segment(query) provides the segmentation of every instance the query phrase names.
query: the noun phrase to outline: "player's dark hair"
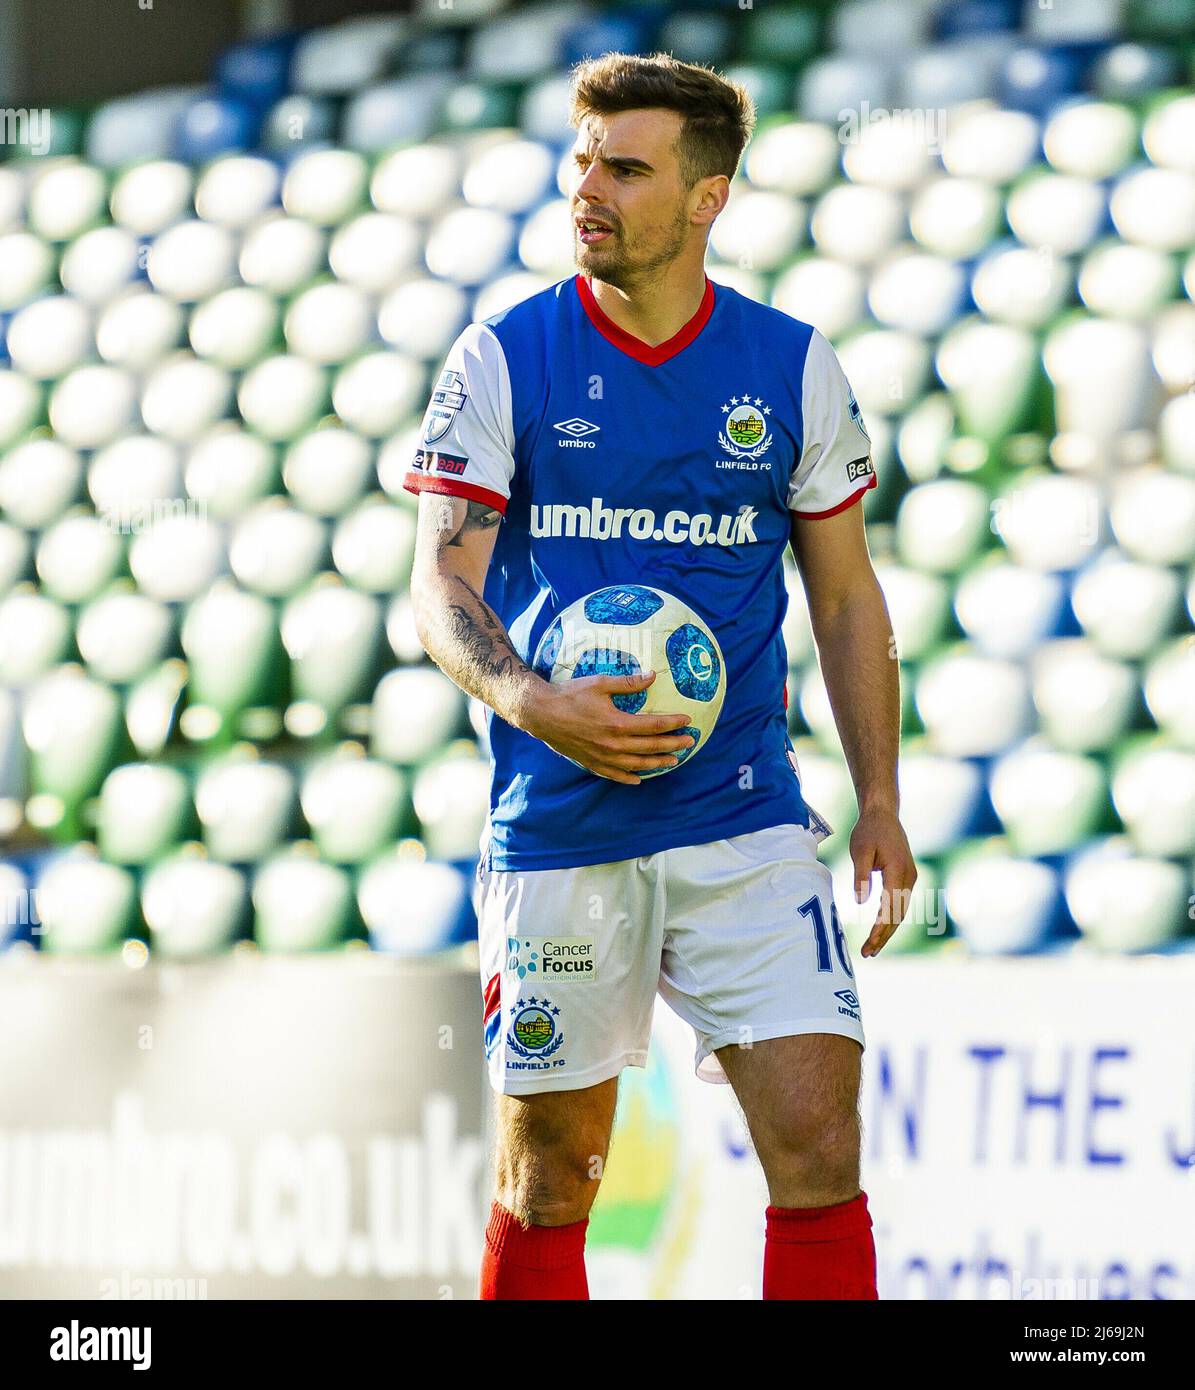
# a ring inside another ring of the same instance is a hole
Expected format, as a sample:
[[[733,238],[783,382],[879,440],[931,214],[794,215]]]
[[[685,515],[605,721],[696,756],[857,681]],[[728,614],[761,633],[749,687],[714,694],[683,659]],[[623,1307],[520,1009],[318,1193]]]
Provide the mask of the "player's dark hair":
[[[687,63],[662,52],[649,56],[609,53],[576,66],[573,77],[570,122],[577,128],[589,114],[606,116],[629,110],[658,108],[675,111],[685,119],[676,147],[681,176],[690,189],[701,178],[720,174],[732,179],[755,124],[755,106],[745,88],[718,75],[708,67]]]

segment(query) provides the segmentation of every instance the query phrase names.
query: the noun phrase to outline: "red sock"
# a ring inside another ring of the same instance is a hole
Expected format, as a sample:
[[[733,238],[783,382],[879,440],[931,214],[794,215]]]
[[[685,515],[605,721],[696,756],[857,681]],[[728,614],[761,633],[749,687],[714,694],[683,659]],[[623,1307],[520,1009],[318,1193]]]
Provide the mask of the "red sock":
[[[588,1219],[557,1227],[532,1226],[524,1228],[510,1211],[493,1202],[486,1232],[480,1282],[480,1299],[488,1300],[588,1300],[589,1296],[584,1260],[584,1247]]]
[[[876,1254],[866,1196],[863,1192],[848,1202],[820,1208],[767,1208],[763,1284],[764,1300],[877,1300]]]

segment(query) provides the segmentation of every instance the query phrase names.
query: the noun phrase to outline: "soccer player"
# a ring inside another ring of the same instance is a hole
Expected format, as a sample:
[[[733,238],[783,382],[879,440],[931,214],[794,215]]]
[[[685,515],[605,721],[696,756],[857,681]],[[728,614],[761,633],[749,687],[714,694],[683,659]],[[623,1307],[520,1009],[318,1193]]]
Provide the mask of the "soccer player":
[[[477,877],[485,1045],[497,1109],[496,1194],[486,1234],[480,1293],[493,1299],[587,1298],[583,1240],[609,1142],[620,1069],[645,1065],[656,991],[694,1028],[698,1075],[733,1085],[768,1182],[764,1298],[875,1299],[875,1247],[860,1177],[859,1076],[864,1038],[854,972],[816,845],[830,830],[805,802],[786,722],[783,554],[790,543],[806,589],[813,634],[860,810],[850,841],[858,898],[881,872],[884,904],[862,952],[874,956],[896,928],[917,873],[898,816],[899,688],[891,626],[866,545],[861,498],[876,482],[862,416],[831,346],[810,326],[709,281],[704,251],[755,120],[749,96],[711,71],[670,58],[611,54],[578,67],[573,86],[573,238],[577,274],[459,335],[438,378],[407,487],[421,494],[412,592],[421,641],[442,670],[490,709],[491,807]],[[620,710],[611,698],[645,692],[655,673],[597,674],[554,685],[531,667],[539,640],[558,611],[601,587],[638,582],[677,596],[711,627],[725,656],[726,696],[717,726],[695,756],[685,716]]]

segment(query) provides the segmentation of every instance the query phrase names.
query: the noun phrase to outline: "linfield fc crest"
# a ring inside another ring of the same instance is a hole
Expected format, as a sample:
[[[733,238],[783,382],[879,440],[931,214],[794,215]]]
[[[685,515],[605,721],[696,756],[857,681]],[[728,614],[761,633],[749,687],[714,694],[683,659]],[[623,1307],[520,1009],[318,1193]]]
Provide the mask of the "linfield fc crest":
[[[771,447],[772,439],[768,419],[772,409],[758,397],[748,393],[742,396],[734,396],[720,408],[724,417],[718,444],[725,453],[737,458],[758,459]]]
[[[554,1055],[563,1046],[564,1036],[557,1023],[560,1010],[547,999],[532,997],[519,1000],[511,1009],[507,1040],[511,1049],[516,1055],[530,1060],[543,1061]]]

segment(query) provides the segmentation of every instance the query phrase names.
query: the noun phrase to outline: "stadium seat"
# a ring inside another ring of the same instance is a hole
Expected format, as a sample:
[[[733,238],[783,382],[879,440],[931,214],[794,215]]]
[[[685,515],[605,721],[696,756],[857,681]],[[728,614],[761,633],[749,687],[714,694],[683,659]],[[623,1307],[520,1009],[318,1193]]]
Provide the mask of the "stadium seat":
[[[40,945],[47,952],[64,955],[98,955],[119,950],[136,925],[137,898],[135,880],[125,869],[99,861],[91,853],[75,852],[59,858],[49,866],[41,877],[37,889],[37,906],[41,924]]]
[[[312,766],[305,775],[300,792],[300,805],[318,850],[325,861],[345,865],[360,865],[377,856],[396,840],[408,815],[409,793],[403,775],[386,763],[351,754],[355,744]]]
[[[377,600],[328,577],[318,577],[307,590],[286,602],[280,621],[281,638],[291,663],[291,681],[294,701],[287,715],[288,727],[295,736],[312,736],[332,728],[347,705],[368,699],[377,676],[381,653],[382,621]]]
[[[468,860],[477,853],[489,801],[489,764],[477,756],[474,746],[469,742],[458,748],[451,744],[443,755],[424,764],[417,773],[412,790],[413,805],[429,855],[441,860]]]
[[[1053,932],[1063,907],[1058,874],[1042,861],[1014,857],[999,841],[979,841],[968,845],[948,863],[943,881],[946,909],[962,941],[977,955],[1026,953],[1043,948]]]
[[[264,952],[286,954],[335,949],[343,945],[356,925],[352,881],[342,868],[320,862],[299,844],[270,858],[255,874],[251,891],[254,914],[253,939]]]
[[[193,960],[211,957],[227,949],[242,935],[248,920],[248,888],[241,874],[226,864],[210,862],[186,850],[163,860],[147,871],[141,893],[141,905],[153,954],[168,960]]]
[[[97,844],[106,862],[130,867],[151,865],[190,833],[193,815],[189,784],[182,772],[167,766],[136,763],[117,767],[109,773],[100,790],[97,817]]]
[[[405,854],[408,844],[402,844],[389,854],[378,858],[362,872],[356,896],[372,949],[394,955],[422,955],[446,949],[468,938],[475,926],[469,902],[469,885],[466,876],[447,864],[426,862],[419,856]]]
[[[464,697],[457,687],[436,669],[422,667],[388,672],[377,685],[373,701],[370,750],[373,755],[398,764],[409,765],[419,764],[432,755],[460,730],[464,713]]]
[[[90,671],[99,679],[113,686],[124,686],[140,679],[156,668],[170,649],[173,636],[173,616],[166,605],[136,590],[125,581],[83,607],[79,614],[75,635],[80,655]]]
[[[194,801],[207,850],[214,860],[236,864],[247,864],[264,860],[278,850],[291,830],[297,801],[293,779],[286,767],[236,751],[208,766],[197,780]]]

